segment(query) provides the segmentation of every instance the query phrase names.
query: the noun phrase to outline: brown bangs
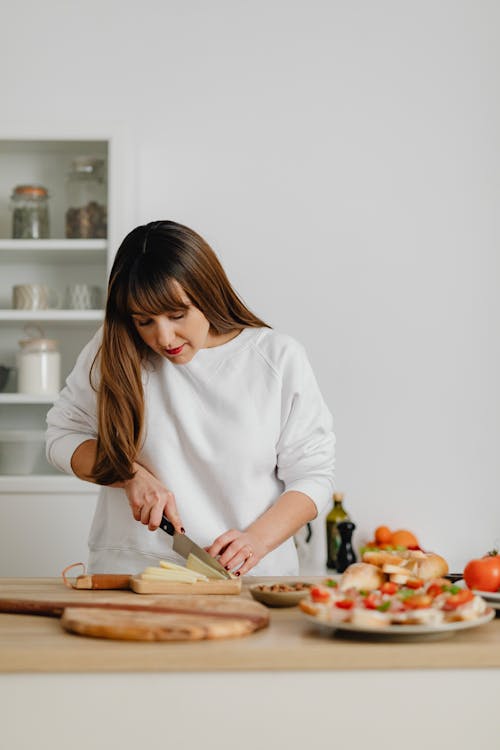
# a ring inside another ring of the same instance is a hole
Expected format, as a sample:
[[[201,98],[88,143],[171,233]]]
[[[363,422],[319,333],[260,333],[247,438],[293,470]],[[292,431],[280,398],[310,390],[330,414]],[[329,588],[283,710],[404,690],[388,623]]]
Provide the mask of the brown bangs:
[[[160,315],[166,312],[174,312],[188,309],[189,304],[184,301],[181,296],[178,283],[171,277],[140,279],[135,275],[130,280],[127,297],[125,301],[126,309],[122,311],[126,315],[137,314]]]

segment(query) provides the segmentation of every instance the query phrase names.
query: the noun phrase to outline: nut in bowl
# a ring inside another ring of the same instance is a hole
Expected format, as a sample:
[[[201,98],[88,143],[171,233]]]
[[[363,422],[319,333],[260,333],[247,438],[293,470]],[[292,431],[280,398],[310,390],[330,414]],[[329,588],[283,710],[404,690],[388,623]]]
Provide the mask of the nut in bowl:
[[[308,595],[312,584],[307,582],[296,581],[294,582],[273,582],[265,584],[255,584],[250,586],[249,590],[253,598],[269,607],[275,607],[279,608],[296,606],[300,601]]]

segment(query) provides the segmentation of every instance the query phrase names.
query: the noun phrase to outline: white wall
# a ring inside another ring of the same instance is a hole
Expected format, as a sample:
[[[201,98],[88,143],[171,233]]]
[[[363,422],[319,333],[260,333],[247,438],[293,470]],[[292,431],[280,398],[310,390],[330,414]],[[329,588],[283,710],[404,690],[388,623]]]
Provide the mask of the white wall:
[[[497,39],[500,5],[492,0],[358,0],[354,2],[269,0],[157,0],[88,0],[84,3],[25,0],[3,11],[3,25],[10,29],[0,44],[3,113],[13,122],[124,122],[136,147],[136,210],[124,232],[140,221],[171,217],[194,227],[215,246],[239,292],[261,316],[305,343],[325,396],[335,416],[338,445],[338,487],[347,493],[347,505],[358,525],[359,543],[380,523],[414,529],[423,545],[446,554],[455,570],[500,539],[499,411],[498,274],[500,139],[500,55]]]

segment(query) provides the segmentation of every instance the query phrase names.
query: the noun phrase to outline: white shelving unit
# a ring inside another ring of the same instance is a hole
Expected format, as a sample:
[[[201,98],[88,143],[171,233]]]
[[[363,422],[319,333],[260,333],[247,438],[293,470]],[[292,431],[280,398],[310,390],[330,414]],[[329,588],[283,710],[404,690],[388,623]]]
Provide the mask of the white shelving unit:
[[[56,396],[33,396],[25,394],[15,393],[0,393],[0,404],[7,404],[18,405],[23,404],[27,405],[44,404],[53,404],[55,400]]]
[[[131,171],[122,131],[111,128],[104,134],[100,129],[82,134],[70,126],[63,132],[29,133],[21,126],[8,133],[0,132],[0,363],[15,368],[19,340],[25,336],[24,326],[37,323],[47,337],[58,339],[61,356],[63,381],[71,370],[80,351],[101,324],[105,313],[102,309],[88,310],[64,309],[66,287],[73,283],[85,283],[101,287],[104,302],[108,273],[118,241],[132,226],[129,177]],[[102,157],[106,165],[108,193],[108,235],[106,239],[65,239],[66,177],[73,159],[80,156]],[[49,189],[50,239],[38,240],[11,239],[12,214],[10,207],[10,197],[13,187],[20,184],[40,184]],[[37,397],[16,393],[16,379],[11,376],[0,397],[0,428],[45,430],[45,416],[55,397]],[[47,464],[46,472],[33,475],[0,475],[0,493],[96,493],[95,485],[58,473]],[[45,283],[57,293],[60,303],[53,309],[37,311],[11,309],[12,286],[27,283]],[[123,193],[119,198],[117,185]]]
[[[85,264],[92,260],[106,264],[107,240],[79,240],[65,239],[43,240],[18,240],[0,239],[0,264],[21,262],[36,263],[44,263]]]
[[[25,310],[4,310],[0,309],[0,322],[40,322],[38,323],[49,322],[61,324],[89,323],[102,321],[104,314],[104,310],[87,310],[81,311],[66,309],[59,309],[35,311]]]

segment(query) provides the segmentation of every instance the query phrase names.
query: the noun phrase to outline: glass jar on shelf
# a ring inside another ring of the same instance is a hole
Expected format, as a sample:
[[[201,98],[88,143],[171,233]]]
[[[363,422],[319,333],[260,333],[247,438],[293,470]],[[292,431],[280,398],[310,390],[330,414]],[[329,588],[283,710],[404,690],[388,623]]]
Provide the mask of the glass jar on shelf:
[[[11,205],[13,212],[12,235],[13,239],[49,239],[49,211],[48,204],[49,194],[47,189],[39,185],[18,185],[13,190],[11,198]]]
[[[100,158],[84,156],[73,159],[71,170],[67,177],[67,183],[66,238],[88,239],[107,238],[107,188],[105,176],[105,161]]]
[[[34,325],[25,326],[27,337],[19,341],[20,350],[17,355],[18,381],[18,393],[34,395],[57,395],[60,389],[60,375],[61,361],[56,340],[46,338],[42,329]]]

